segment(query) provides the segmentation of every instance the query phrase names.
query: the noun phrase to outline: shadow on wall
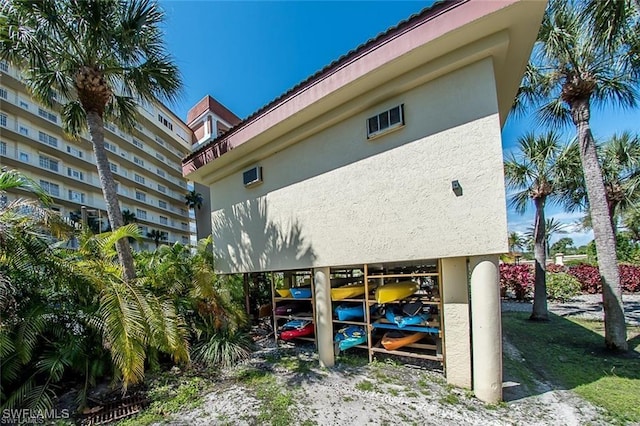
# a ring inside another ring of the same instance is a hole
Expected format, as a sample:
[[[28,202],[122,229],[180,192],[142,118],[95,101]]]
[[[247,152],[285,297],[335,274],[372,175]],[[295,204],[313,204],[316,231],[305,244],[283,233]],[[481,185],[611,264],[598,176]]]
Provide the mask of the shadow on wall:
[[[286,229],[268,220],[266,201],[253,199],[239,203],[230,208],[231,215],[223,211],[215,213],[212,219],[212,232],[214,244],[214,253],[216,260],[215,269],[223,273],[270,271],[312,267],[317,257],[311,245],[305,241],[302,236],[300,224],[294,220]]]

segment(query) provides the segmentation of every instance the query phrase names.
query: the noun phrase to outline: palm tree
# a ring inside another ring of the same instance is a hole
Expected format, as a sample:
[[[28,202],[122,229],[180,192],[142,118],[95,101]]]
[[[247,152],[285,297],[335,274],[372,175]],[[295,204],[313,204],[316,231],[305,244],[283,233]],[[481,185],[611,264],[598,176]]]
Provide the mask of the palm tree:
[[[566,229],[567,225],[563,223],[558,221],[553,217],[545,220],[545,225],[544,240],[546,257],[550,256],[549,255],[550,241],[551,237],[555,234],[567,234]],[[528,239],[535,240],[535,227],[533,226],[528,229],[526,235]]]
[[[135,223],[137,222],[136,214],[127,209],[126,209],[122,211],[123,222],[125,225]]]
[[[520,138],[518,142],[519,154],[513,154],[505,163],[505,174],[508,188],[517,191],[511,196],[510,203],[520,215],[525,212],[531,198],[535,206],[534,239],[535,276],[534,299],[531,320],[548,320],[546,292],[546,247],[547,243],[546,225],[544,211],[547,201],[558,201],[563,189],[564,181],[572,165],[569,149],[562,146],[556,133],[550,132],[540,136],[536,136],[531,133]]]
[[[186,194],[185,197],[185,205],[187,205],[189,209],[193,209],[195,213],[196,207],[198,210],[202,208],[203,200],[203,196],[194,189]]]
[[[160,231],[158,230],[152,230],[146,234],[147,237],[153,239],[155,244],[156,250],[159,246],[160,241],[165,241],[166,239],[166,235]]]
[[[627,131],[619,135],[615,135],[603,144],[597,147],[598,157],[603,176],[608,210],[612,228],[616,231],[618,222],[627,212],[631,212],[640,208],[640,139],[637,135],[633,136]],[[567,205],[570,210],[579,210],[589,211],[589,203],[582,173],[577,173]],[[588,217],[587,223],[591,227],[591,221]]]
[[[137,115],[136,103],[138,99],[153,102],[157,97],[173,100],[182,84],[178,70],[163,46],[161,26],[165,15],[153,0],[134,0],[126,2],[111,0],[100,1],[46,0],[31,2],[16,0],[3,0],[0,15],[0,58],[5,59],[24,70],[25,84],[36,100],[49,107],[55,107],[54,93],[60,94],[57,99],[63,103],[61,110],[63,129],[69,136],[78,138],[88,126],[109,220],[115,231],[124,224],[104,142],[104,121],[113,121],[125,129],[133,129]],[[135,268],[129,243],[126,238],[117,242],[118,257],[126,280],[135,279]]]
[[[628,233],[631,240],[636,243],[640,243],[640,209],[636,209],[626,213],[623,218],[623,223]]]
[[[185,205],[187,205],[189,209],[192,209],[194,213],[194,217],[196,225],[196,230],[200,231],[196,209],[199,210],[201,209],[204,201],[202,195],[194,189],[185,195]]]
[[[524,245],[525,244],[525,240],[521,234],[517,232],[511,232],[508,237],[508,241],[509,249],[511,253],[515,253],[517,249],[521,249]]]
[[[636,0],[589,0],[584,9],[584,14],[590,22],[590,24],[596,37],[611,45],[623,40],[635,47],[629,50],[632,60],[636,65],[640,65],[639,58],[640,51],[638,49],[640,40],[638,37],[640,29],[640,1]]]
[[[528,104],[538,107],[538,113],[541,123],[557,127],[573,123],[576,129],[591,214],[600,272],[603,279],[603,302],[605,313],[605,344],[608,349],[624,351],[628,349],[614,234],[609,216],[605,189],[590,126],[591,103],[603,105],[614,104],[624,107],[635,107],[638,97],[635,90],[637,80],[630,65],[629,45],[625,43],[604,43],[597,37],[593,37],[589,22],[577,8],[579,3],[560,0],[551,0],[541,26],[536,43],[514,106],[520,108]]]

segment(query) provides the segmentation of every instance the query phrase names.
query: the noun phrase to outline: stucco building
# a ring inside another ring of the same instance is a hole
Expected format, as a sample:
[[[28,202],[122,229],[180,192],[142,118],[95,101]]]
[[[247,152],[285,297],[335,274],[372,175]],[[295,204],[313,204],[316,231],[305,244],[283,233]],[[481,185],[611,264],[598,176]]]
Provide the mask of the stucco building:
[[[440,2],[352,51],[231,128],[228,132],[206,143],[182,162],[186,178],[210,187],[212,229],[218,270],[223,273],[277,272],[290,286],[306,282],[295,278],[299,272],[311,278],[315,339],[322,365],[331,366],[334,361],[333,337],[337,326],[332,314],[331,289],[353,275],[372,286],[385,285],[404,276],[437,289],[424,303],[436,304],[439,334],[434,337],[434,359],[444,362],[448,382],[473,389],[479,398],[489,402],[501,399],[502,375],[498,255],[508,250],[501,132],[516,93],[545,9],[545,2],[504,0],[500,1],[460,1]],[[366,318],[369,353],[385,352],[374,341],[379,335],[368,312]]]
[[[86,206],[89,213],[102,223],[102,228],[106,230],[107,222],[106,208],[96,168],[90,139],[87,132],[78,142],[64,138],[59,110],[50,110],[35,102],[28,93],[18,70],[3,61],[0,65],[0,166],[19,170],[35,180],[53,199],[53,208],[66,217]],[[168,109],[159,103],[154,105],[144,102],[139,106],[139,122],[133,132],[126,132],[109,123],[105,125],[105,143],[116,182],[121,207],[134,213],[144,236],[151,230],[159,230],[165,237],[165,242],[172,243],[176,241],[189,244],[189,212],[185,204],[187,181],[181,174],[181,159],[191,151],[193,136],[191,129]],[[154,248],[153,241],[146,238],[141,244],[134,243],[136,249]],[[10,192],[5,201],[29,194]]]

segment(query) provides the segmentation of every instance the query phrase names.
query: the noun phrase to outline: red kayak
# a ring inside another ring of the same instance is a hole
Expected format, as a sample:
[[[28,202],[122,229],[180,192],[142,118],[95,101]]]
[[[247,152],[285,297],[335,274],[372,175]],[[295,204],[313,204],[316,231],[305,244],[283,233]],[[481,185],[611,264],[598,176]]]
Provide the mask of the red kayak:
[[[305,326],[301,328],[292,329],[284,331],[279,335],[282,340],[291,340],[296,338],[308,336],[314,334],[314,323],[310,323]]]

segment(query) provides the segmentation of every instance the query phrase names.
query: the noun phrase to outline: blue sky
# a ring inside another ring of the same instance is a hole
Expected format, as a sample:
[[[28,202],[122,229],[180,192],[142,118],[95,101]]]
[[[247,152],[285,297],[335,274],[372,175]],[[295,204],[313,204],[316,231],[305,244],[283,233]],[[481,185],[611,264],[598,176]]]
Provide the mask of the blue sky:
[[[253,2],[235,1],[227,2],[162,0],[161,4],[167,13],[165,28],[165,39],[181,70],[185,83],[185,89],[180,101],[171,107],[177,115],[185,119],[188,109],[204,96],[210,94],[242,118],[247,116],[298,83],[357,46],[433,3],[432,1],[328,2]],[[592,124],[595,137],[604,139],[623,130],[640,131],[640,110],[622,111],[609,109],[593,111]],[[537,128],[531,117],[510,117],[503,131],[503,147],[506,153],[512,150],[519,136]],[[551,205],[546,214],[568,224],[569,235],[556,236],[552,241],[564,236],[572,237],[577,245],[586,244],[592,236],[571,225],[581,217],[581,213],[567,213]],[[533,208],[522,216],[508,209],[509,231],[523,231],[533,223]],[[575,133],[569,127],[565,133],[568,141]]]

